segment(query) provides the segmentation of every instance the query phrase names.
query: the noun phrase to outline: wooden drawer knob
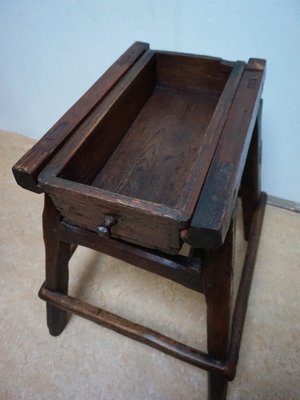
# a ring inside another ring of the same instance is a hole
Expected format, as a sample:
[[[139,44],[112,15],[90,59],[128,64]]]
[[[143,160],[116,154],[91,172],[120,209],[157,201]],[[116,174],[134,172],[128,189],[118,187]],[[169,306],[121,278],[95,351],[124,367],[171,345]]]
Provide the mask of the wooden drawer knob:
[[[111,235],[110,228],[117,223],[115,217],[109,215],[105,215],[103,224],[97,227],[96,230],[99,236],[106,237],[110,237]]]

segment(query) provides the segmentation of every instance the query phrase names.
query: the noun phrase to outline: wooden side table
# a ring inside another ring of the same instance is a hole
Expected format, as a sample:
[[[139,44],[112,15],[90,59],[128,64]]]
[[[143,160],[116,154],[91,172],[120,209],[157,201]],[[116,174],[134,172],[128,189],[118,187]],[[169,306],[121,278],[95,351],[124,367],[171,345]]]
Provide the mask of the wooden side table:
[[[247,63],[226,61],[216,58],[151,50],[147,44],[138,42],[130,47],[110,68],[36,144],[14,165],[13,170],[17,183],[28,190],[45,194],[43,226],[46,255],[46,280],[38,295],[47,302],[47,322],[51,334],[55,336],[62,332],[67,322],[67,312],[73,312],[106,327],[144,343],[209,372],[209,400],[225,399],[228,381],[234,379],[253,272],[267,197],[260,189],[260,169],[262,89],[265,71],[265,60],[251,59]],[[204,294],[207,302],[207,354],[166,337],[148,328],[139,325],[68,295],[68,261],[78,245],[89,247],[165,277]],[[238,193],[242,197],[245,239],[249,241],[240,280],[233,262],[233,251],[235,239],[235,212]],[[191,246],[188,258],[179,253],[184,242]]]

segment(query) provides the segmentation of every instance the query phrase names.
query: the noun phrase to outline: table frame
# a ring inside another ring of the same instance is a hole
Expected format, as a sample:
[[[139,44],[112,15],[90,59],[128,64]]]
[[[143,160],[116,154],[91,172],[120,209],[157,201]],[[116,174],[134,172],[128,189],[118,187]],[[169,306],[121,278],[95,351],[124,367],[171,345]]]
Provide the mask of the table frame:
[[[43,228],[46,256],[46,279],[39,292],[39,296],[47,302],[47,322],[51,336],[58,336],[66,326],[68,312],[72,312],[96,323],[151,346],[179,359],[209,372],[208,393],[209,400],[226,399],[227,385],[235,376],[252,279],[261,232],[267,196],[260,189],[262,91],[265,72],[265,60],[250,59],[246,66],[231,106],[189,227],[181,231],[181,239],[192,247],[189,256],[171,255],[113,239],[100,237],[96,233],[80,227],[66,223],[52,201],[51,197],[46,192],[43,219]],[[85,246],[165,277],[204,294],[207,305],[207,353],[183,344],[152,330],[68,295],[68,263],[78,244]],[[134,44],[58,122],[38,143],[15,164],[13,171],[17,182],[23,187],[38,193],[43,192],[38,180],[39,175],[46,170],[49,161],[70,137],[75,128],[144,52],[150,47],[140,42]],[[238,193],[242,200],[245,238],[249,243],[240,275],[234,260],[236,208]]]

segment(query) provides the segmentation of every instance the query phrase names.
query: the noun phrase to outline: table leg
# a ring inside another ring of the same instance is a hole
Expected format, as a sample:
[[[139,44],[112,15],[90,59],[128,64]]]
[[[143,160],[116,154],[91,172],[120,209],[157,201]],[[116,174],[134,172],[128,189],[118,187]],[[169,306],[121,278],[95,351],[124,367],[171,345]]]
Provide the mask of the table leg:
[[[45,247],[46,269],[46,276],[45,287],[50,290],[67,294],[68,290],[68,263],[71,253],[71,244],[60,241],[59,236],[60,215],[50,197],[45,193],[45,199],[43,217],[43,232]],[[62,332],[67,322],[67,312],[47,303],[47,324],[51,335],[56,336]]]
[[[261,184],[260,180],[261,170],[261,126],[262,104],[262,100],[261,100],[257,117],[251,141],[241,183],[241,192],[243,212],[244,230],[244,236],[246,240],[249,240],[250,229],[254,210],[260,198],[261,190]]]
[[[207,345],[209,355],[219,360],[226,360],[228,353],[229,341],[231,332],[232,302],[233,270],[234,255],[235,223],[235,213],[224,243],[219,249],[206,251],[206,265],[203,272],[204,286],[204,293],[206,297],[207,309]],[[209,400],[224,400],[226,397],[228,382],[226,378],[220,375],[209,373],[208,380],[208,396]]]

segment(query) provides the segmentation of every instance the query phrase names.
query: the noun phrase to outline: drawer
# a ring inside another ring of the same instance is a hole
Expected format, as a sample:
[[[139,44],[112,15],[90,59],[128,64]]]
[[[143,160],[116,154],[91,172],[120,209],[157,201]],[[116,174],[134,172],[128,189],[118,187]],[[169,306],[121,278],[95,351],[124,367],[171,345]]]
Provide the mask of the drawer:
[[[55,179],[44,184],[44,189],[50,196],[66,222],[99,233],[99,227],[103,228],[107,220],[113,219],[113,223],[107,227],[108,232],[107,236],[113,238],[119,239],[147,247],[164,251],[175,255],[180,250],[182,243],[179,233],[182,228],[188,226],[188,221],[185,221],[182,215],[175,211],[159,205],[149,204],[123,196],[103,192],[98,189],[95,194],[92,189],[81,188],[81,184],[73,184],[72,182],[58,179]]]

